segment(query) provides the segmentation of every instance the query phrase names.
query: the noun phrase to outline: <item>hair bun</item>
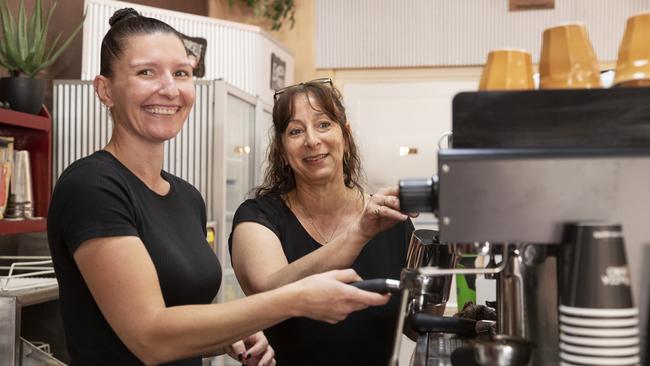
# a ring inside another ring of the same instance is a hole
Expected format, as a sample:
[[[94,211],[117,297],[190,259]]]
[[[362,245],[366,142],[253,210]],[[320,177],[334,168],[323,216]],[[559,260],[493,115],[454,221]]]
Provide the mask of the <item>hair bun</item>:
[[[114,12],[114,13],[109,20],[109,26],[113,26],[123,20],[134,17],[139,17],[140,15],[135,9],[131,8],[123,8]]]

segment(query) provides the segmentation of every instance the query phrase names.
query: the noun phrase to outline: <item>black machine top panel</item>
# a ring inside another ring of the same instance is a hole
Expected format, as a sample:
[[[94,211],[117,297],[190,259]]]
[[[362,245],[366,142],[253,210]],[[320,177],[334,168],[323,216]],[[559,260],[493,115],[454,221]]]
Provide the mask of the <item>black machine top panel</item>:
[[[496,91],[464,92],[456,95],[453,101],[453,148],[642,148],[650,146],[650,88],[611,88],[605,89],[509,91]]]

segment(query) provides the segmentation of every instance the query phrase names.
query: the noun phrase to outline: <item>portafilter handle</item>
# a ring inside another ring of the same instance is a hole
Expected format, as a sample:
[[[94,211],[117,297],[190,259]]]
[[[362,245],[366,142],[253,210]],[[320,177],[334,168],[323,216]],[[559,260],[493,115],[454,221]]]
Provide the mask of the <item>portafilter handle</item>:
[[[440,316],[432,314],[419,312],[421,313],[415,313],[410,319],[410,323],[411,327],[421,334],[436,332],[450,333],[467,336],[472,336],[476,335],[476,327],[477,321],[475,320],[456,317]]]
[[[391,292],[395,293],[400,291],[400,281],[393,279],[369,279],[350,283],[350,285],[358,288],[362,290],[384,294]]]

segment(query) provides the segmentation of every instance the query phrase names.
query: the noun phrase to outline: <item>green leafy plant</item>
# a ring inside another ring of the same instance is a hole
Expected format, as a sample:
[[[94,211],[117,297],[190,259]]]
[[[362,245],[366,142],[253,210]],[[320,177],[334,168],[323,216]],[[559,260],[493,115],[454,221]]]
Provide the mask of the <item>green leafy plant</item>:
[[[253,14],[256,16],[262,16],[271,20],[272,22],[272,30],[277,30],[281,29],[283,22],[287,19],[290,23],[290,29],[293,28],[295,21],[294,17],[295,13],[295,4],[294,0],[239,0],[253,9]],[[232,6],[235,0],[228,0],[229,5]]]
[[[29,20],[27,16],[23,0],[20,1],[17,20],[8,7],[6,0],[0,0],[0,21],[3,34],[0,38],[0,66],[6,68],[11,76],[17,76],[24,74],[33,78],[41,71],[52,64],[65,50],[82,27],[84,16],[81,22],[68,38],[60,45],[61,32],[57,35],[50,47],[46,46],[49,25],[56,5],[56,0],[46,12],[42,7],[41,0],[36,0]]]

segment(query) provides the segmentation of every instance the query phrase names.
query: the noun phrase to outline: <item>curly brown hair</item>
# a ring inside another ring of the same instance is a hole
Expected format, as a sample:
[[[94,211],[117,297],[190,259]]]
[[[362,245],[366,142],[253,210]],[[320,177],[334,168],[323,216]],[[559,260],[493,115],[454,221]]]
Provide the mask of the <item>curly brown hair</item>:
[[[273,110],[273,127],[269,146],[267,152],[268,163],[262,184],[254,188],[254,196],[258,197],[270,194],[277,194],[284,195],[296,188],[296,183],[293,170],[284,160],[284,147],[282,143],[282,138],[294,113],[294,100],[296,96],[306,94],[314,98],[322,110],[318,109],[310,103],[311,107],[315,110],[324,113],[341,127],[346,146],[343,158],[343,166],[344,182],[347,187],[357,189],[363,193],[361,182],[362,176],[359,153],[351,132],[347,125],[346,113],[339,90],[329,84],[313,82],[307,82],[289,88],[280,94],[275,102]]]

